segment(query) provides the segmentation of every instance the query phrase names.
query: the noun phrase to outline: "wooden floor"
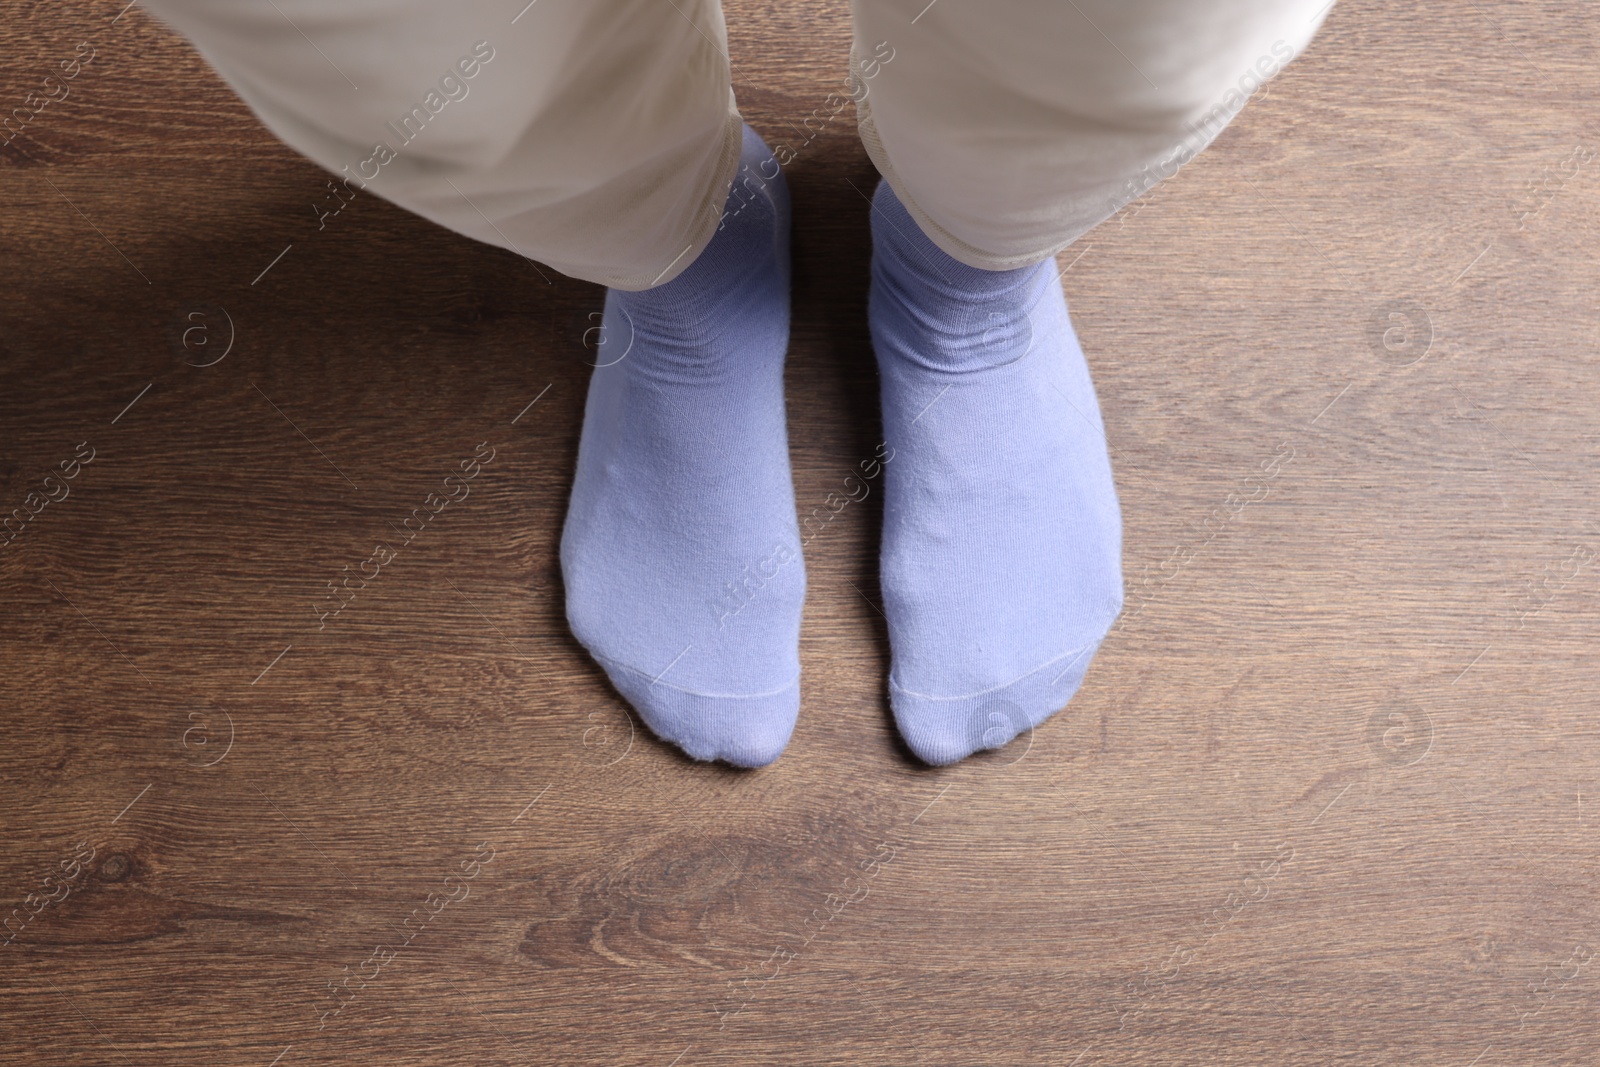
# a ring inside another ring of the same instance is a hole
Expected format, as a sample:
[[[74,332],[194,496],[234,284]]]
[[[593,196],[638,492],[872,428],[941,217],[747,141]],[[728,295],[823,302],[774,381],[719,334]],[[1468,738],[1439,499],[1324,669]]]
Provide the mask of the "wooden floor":
[[[1600,32],[1585,6],[1491,0],[1455,7],[1341,0],[1311,48],[1192,165],[1067,250],[1064,283],[1100,390],[1125,517],[1127,609],[1071,707],[1013,746],[940,771],[919,766],[895,738],[885,701],[886,631],[875,602],[879,496],[849,507],[809,545],[802,718],[784,758],[753,774],[693,763],[649,737],[564,628],[556,554],[587,376],[582,336],[602,295],[362,196],[317,229],[324,175],[273,140],[183,43],[136,6],[15,2],[0,24],[6,109],[87,40],[95,59],[0,156],[0,513],[23,508],[0,555],[1,887],[0,1060],[7,1064],[208,1065],[1288,1064],[1592,1064],[1600,981],[1598,714],[1600,278]],[[754,125],[795,150],[796,288],[789,399],[798,502],[817,506],[876,445],[875,379],[864,319],[868,163],[844,112],[807,143],[797,128],[844,78],[848,5],[730,3],[737,91]],[[372,547],[476,455],[469,489],[380,568]],[[329,584],[376,572],[351,600]]]

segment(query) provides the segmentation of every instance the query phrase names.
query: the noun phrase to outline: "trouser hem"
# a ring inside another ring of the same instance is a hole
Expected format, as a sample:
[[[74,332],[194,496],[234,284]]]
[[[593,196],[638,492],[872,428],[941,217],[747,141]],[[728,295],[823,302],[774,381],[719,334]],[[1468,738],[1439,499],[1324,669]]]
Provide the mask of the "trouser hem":
[[[728,117],[724,130],[715,180],[707,190],[695,214],[695,219],[686,244],[671,262],[650,267],[646,272],[599,276],[586,272],[587,279],[612,288],[627,291],[646,290],[670,282],[688,268],[712,241],[719,228],[723,211],[737,173],[742,153],[744,121],[730,88]],[[549,263],[553,267],[568,274],[559,263]]]

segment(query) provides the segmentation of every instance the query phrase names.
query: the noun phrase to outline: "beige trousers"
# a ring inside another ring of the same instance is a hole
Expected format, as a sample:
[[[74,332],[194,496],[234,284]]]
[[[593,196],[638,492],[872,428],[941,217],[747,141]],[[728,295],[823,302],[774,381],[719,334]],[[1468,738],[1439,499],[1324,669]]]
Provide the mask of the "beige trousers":
[[[713,237],[738,164],[741,124],[732,91],[720,0],[401,0],[146,0],[148,7],[189,38],[276,136],[346,181],[465,235],[518,252],[577,278],[632,291],[664,283],[686,268]],[[1192,157],[1224,127],[1253,91],[1307,45],[1331,5],[1329,0],[855,0],[850,90],[867,152],[929,237],[954,258],[982,269],[1030,265],[1054,254]]]

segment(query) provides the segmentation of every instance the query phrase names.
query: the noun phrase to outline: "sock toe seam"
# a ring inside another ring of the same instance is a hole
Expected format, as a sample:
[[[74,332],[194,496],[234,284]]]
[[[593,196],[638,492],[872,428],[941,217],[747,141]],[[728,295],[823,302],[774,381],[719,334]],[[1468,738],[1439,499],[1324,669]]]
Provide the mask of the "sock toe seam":
[[[1102,643],[1106,634],[1101,636],[1083,645],[1070,649],[1058,656],[1007,681],[985,689],[962,695],[946,696],[937,696],[910,689],[898,682],[891,673],[889,684],[893,689],[910,696],[923,700],[945,702],[968,700],[1009,688],[1049,668],[1076,653],[1081,656],[1086,650],[1092,650]]]
[[[659,686],[690,696],[714,699],[748,700],[779,695],[795,687],[801,678],[798,671],[789,682],[772,690],[755,693],[710,693],[686,688],[655,680],[649,682],[651,689]],[[653,676],[634,667],[595,653],[591,651],[591,655],[604,666],[625,671],[648,680]]]

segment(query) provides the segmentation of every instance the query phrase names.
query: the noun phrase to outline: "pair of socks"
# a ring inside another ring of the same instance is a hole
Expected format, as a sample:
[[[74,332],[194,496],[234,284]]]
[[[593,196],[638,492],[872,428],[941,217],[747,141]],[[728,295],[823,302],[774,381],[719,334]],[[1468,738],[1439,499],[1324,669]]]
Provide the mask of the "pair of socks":
[[[987,271],[962,264],[933,245],[884,182],[872,201],[873,256],[869,319],[881,380],[884,436],[881,586],[891,639],[890,702],[898,730],[919,759],[939,766],[1008,743],[1068,702],[1121,607],[1120,518],[1098,406],[1051,259],[1016,271]],[[569,626],[653,732],[696,758],[758,768],[780,755],[796,725],[800,697],[799,630],[806,583],[788,454],[783,387],[789,304],[789,200],[783,177],[761,138],[746,126],[739,176],[715,238],[682,275],[652,290],[608,292],[561,551]]]

